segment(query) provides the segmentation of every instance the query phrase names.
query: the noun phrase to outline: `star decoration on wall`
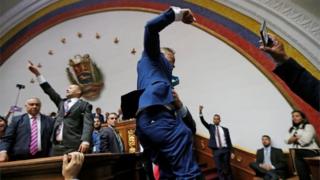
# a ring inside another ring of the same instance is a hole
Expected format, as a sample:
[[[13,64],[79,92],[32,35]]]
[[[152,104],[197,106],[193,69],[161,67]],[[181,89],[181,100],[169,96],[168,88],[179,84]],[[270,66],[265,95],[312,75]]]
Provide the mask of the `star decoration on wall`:
[[[53,55],[53,53],[54,55],[53,50],[49,50],[48,53],[49,55]]]
[[[101,37],[99,33],[96,33],[96,37],[95,35],[96,39],[100,39]]]
[[[78,32],[77,34],[78,38],[82,38],[82,33]]]
[[[135,55],[136,53],[136,49],[134,47],[131,51],[131,54]]]
[[[117,44],[119,43],[119,38],[117,37],[114,38],[114,43]]]
[[[66,42],[66,38],[62,38],[61,41],[61,43],[65,44]]]
[[[31,84],[35,83],[35,81],[32,77],[30,81]]]
[[[37,66],[38,68],[42,68],[42,66],[39,62]]]

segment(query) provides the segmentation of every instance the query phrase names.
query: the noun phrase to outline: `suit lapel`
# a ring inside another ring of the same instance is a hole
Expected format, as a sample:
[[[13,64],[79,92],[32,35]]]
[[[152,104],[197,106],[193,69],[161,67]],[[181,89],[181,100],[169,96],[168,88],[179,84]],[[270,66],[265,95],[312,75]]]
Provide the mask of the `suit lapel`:
[[[273,163],[275,158],[274,155],[275,157],[274,150],[271,146],[270,151],[271,151],[270,154],[271,158],[270,156],[271,163]]]
[[[80,107],[81,103],[82,100],[80,99],[68,110],[69,111],[65,113],[65,116],[67,116],[72,112],[78,108]]]
[[[27,130],[29,137],[31,134],[31,128],[30,119],[27,113],[26,115],[25,115],[23,120],[26,125]]]
[[[41,135],[41,141],[42,143],[43,132],[44,134],[45,125],[46,121],[45,123],[45,118],[41,113],[40,115],[40,122],[41,120],[40,126],[41,130],[40,133],[41,131],[40,137]]]

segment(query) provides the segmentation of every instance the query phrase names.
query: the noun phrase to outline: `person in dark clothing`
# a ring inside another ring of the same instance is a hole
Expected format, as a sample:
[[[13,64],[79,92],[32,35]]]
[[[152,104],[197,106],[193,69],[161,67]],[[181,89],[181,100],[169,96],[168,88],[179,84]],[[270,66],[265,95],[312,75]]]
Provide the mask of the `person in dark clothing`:
[[[269,34],[270,38],[272,39],[273,43],[270,47],[265,47],[261,42],[260,49],[268,53],[272,56],[276,63],[276,68],[272,71],[285,82],[290,89],[302,99],[316,110],[320,112],[320,81],[315,77],[307,71],[307,70],[297,63],[293,57],[289,57],[286,53],[283,45],[275,35]]]
[[[287,168],[283,153],[281,149],[275,148],[271,146],[271,140],[270,136],[266,135],[262,135],[262,140],[263,148],[257,150],[256,157],[256,162],[251,163],[250,166],[256,173],[256,176],[263,177],[264,180],[276,180],[280,178],[284,178],[286,174]]]

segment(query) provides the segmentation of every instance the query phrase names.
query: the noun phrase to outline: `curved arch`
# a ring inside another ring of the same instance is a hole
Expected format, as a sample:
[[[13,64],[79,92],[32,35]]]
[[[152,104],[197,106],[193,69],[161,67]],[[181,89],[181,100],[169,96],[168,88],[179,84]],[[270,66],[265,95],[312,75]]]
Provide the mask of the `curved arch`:
[[[256,31],[260,25],[252,19],[241,14],[216,2],[210,2],[204,1],[203,3],[197,1],[192,3],[183,1],[177,1],[173,2],[160,0],[147,1],[147,0],[132,1],[120,0],[105,1],[107,2],[95,1],[60,1],[49,6],[41,10],[15,27],[12,31],[6,34],[1,40],[1,57],[0,64],[2,64],[17,50],[31,39],[47,29],[66,20],[93,13],[104,11],[126,10],[143,11],[159,13],[169,7],[169,3],[177,6],[191,8],[197,18],[195,26],[218,38],[223,41],[243,55],[267,77],[279,90],[282,94],[293,107],[305,111],[310,120],[315,126],[319,134],[320,130],[319,113],[292,92],[277,76],[272,73],[274,65],[268,56],[257,48],[257,43],[259,39]],[[289,55],[296,55],[299,62],[301,64],[318,78],[317,70],[305,57],[296,50],[291,50]],[[249,21],[244,22],[244,18]],[[285,42],[291,49],[293,48]]]

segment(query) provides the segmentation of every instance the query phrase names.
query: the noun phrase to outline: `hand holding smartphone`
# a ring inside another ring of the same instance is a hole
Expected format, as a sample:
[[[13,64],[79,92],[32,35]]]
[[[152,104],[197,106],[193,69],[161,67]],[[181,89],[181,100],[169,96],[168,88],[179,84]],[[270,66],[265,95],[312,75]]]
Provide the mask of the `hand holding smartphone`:
[[[266,47],[271,47],[273,45],[273,41],[268,34],[266,26],[266,22],[267,21],[263,20],[260,28],[260,34],[262,42],[265,48]]]

